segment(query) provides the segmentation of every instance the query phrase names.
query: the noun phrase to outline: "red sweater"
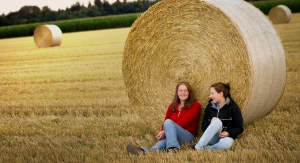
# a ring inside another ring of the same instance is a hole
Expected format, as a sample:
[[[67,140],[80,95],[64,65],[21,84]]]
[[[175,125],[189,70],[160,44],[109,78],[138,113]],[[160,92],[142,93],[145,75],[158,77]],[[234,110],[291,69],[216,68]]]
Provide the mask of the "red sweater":
[[[201,108],[200,104],[196,101],[195,101],[193,105],[192,104],[190,108],[184,108],[179,112],[178,108],[178,104],[176,104],[175,111],[172,111],[171,108],[171,104],[168,108],[166,113],[165,120],[168,119],[172,120],[174,122],[183,128],[188,131],[196,137],[198,133],[198,126]],[[162,128],[161,130],[163,130],[163,125]]]

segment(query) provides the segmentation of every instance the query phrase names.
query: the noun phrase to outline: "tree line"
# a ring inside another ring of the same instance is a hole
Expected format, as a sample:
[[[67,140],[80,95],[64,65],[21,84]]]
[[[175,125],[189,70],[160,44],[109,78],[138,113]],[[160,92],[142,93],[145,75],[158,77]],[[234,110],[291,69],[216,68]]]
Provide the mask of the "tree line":
[[[125,0],[122,2],[119,0],[111,4],[107,0],[100,1],[102,0],[94,0],[93,4],[89,1],[88,5],[86,6],[77,2],[64,10],[60,8],[57,12],[52,10],[47,6],[42,7],[42,9],[36,6],[25,6],[21,7],[19,11],[13,12],[8,13],[7,15],[3,14],[0,17],[0,26],[6,26],[24,24],[36,23],[52,21],[64,20],[80,18],[93,17],[100,16],[113,15],[133,13],[137,13],[146,11],[149,7],[158,2],[160,0],[139,0],[131,2],[128,2]]]

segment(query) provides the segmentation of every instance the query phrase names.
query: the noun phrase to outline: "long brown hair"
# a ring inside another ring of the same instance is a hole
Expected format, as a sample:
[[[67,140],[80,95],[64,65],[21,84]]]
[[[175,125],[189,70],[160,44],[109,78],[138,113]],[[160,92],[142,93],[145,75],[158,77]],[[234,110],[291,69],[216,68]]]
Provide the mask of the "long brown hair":
[[[186,99],[183,107],[184,108],[190,108],[190,107],[194,102],[195,101],[192,89],[190,85],[186,82],[179,82],[176,87],[175,94],[173,100],[171,104],[171,110],[174,111],[175,111],[176,104],[179,104],[180,102],[180,100],[178,96],[178,89],[180,85],[184,85],[186,86],[189,93],[189,95],[187,99],[187,101]]]
[[[217,82],[219,83],[215,83],[210,86],[213,87],[218,93],[223,92],[223,94],[224,98],[229,97],[231,97],[230,91],[230,87],[229,83],[225,84],[221,82]]]

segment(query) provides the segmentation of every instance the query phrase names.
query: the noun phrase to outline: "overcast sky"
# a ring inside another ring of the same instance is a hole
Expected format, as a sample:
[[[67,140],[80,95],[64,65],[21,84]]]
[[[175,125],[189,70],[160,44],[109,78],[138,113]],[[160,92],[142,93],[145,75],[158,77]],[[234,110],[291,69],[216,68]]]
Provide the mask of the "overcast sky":
[[[80,4],[84,4],[84,6],[87,6],[89,1],[92,3],[90,4],[94,4],[94,0],[0,0],[0,14],[1,16],[4,12],[5,15],[9,13],[9,12],[13,12],[18,11],[21,7],[26,6],[37,6],[41,9],[43,8],[41,7],[47,6],[51,9],[55,11],[59,10],[57,9],[61,9],[65,10],[67,6],[68,7],[70,8],[72,4],[75,4],[76,2],[80,2]],[[111,5],[113,3],[117,0],[107,0]],[[131,1],[135,1],[133,0],[127,0],[127,2]],[[123,2],[123,0],[120,1]]]

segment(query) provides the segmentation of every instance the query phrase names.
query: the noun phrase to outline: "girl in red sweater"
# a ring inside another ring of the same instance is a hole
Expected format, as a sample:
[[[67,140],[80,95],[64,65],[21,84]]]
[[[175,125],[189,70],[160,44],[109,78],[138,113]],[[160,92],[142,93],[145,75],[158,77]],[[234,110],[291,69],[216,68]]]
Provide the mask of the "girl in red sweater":
[[[176,152],[180,147],[181,144],[188,142],[192,142],[195,138],[197,136],[197,132],[200,113],[201,107],[199,103],[194,98],[193,92],[189,84],[185,82],[181,82],[177,84],[175,93],[174,98],[172,102],[167,109],[165,118],[161,130],[157,135],[156,138],[158,141],[153,147],[149,148],[140,148],[129,144],[126,148],[129,153],[137,155],[142,152],[151,151],[161,150],[165,150],[169,151],[171,150]]]

